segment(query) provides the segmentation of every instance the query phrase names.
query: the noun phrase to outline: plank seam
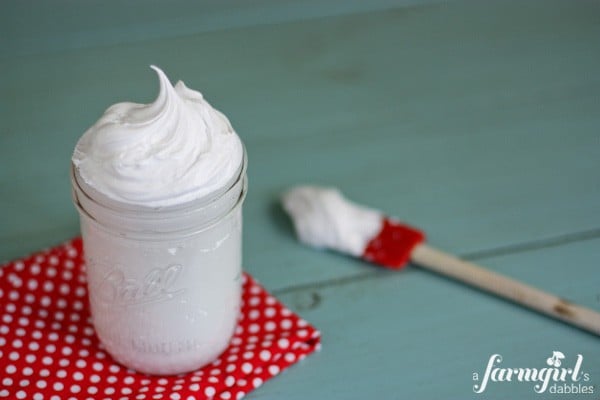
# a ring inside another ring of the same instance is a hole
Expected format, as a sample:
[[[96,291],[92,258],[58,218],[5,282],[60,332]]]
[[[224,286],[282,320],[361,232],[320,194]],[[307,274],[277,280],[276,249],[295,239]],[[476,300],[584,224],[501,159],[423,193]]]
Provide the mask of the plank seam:
[[[516,244],[509,245],[461,254],[458,256],[466,260],[473,261],[487,259],[500,256],[516,254],[548,248],[557,247],[574,243],[600,238],[600,229],[591,229],[591,230],[569,233],[557,236],[534,240]],[[281,295],[306,290],[317,290],[325,288],[339,286],[364,280],[386,276],[395,272],[376,268],[372,270],[355,274],[348,276],[289,286],[272,290],[273,295]]]

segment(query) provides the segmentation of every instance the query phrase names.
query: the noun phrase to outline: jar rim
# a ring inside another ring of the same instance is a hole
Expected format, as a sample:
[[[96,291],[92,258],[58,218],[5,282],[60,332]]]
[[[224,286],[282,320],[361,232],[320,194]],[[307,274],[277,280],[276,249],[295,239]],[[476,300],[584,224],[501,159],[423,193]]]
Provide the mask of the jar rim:
[[[242,159],[236,171],[224,186],[218,189],[200,197],[196,198],[180,203],[164,206],[151,206],[127,202],[115,199],[101,192],[88,184],[81,176],[77,167],[71,162],[70,174],[72,185],[77,187],[81,193],[90,200],[106,209],[120,213],[125,212],[146,213],[146,212],[154,214],[158,211],[162,213],[177,212],[181,212],[190,209],[206,206],[222,197],[226,193],[234,187],[246,172],[247,168],[247,153],[244,145],[242,143]]]
[[[243,202],[247,191],[247,153],[243,146],[243,156],[239,168],[227,184],[217,190],[193,200],[171,206],[153,207],[128,203],[113,199],[86,184],[82,184],[83,179],[79,175],[75,166],[71,164],[72,199],[79,213],[106,228],[135,234],[150,233],[183,233],[196,232],[204,229],[229,214],[239,205]]]

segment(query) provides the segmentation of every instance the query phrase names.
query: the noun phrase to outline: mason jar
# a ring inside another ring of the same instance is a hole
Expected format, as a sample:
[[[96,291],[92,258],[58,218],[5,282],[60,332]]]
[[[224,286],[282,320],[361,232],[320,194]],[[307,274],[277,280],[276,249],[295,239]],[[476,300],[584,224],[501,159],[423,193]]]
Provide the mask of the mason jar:
[[[244,150],[242,161],[235,176],[219,190],[184,204],[162,207],[139,206],[116,201],[90,187],[79,175],[77,168],[71,167],[72,192],[74,203],[79,212],[85,259],[89,299],[93,324],[98,337],[108,353],[119,363],[143,373],[164,375],[182,373],[199,368],[214,360],[226,349],[235,329],[240,307],[242,275],[241,259],[242,243],[242,206],[247,190],[247,157]]]

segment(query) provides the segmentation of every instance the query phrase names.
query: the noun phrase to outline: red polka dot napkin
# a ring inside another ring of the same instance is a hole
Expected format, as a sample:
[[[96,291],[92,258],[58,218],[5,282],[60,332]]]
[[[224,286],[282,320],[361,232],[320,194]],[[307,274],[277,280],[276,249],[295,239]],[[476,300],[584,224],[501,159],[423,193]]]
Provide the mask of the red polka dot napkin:
[[[242,308],[238,326],[229,347],[217,360],[202,369],[189,373],[165,377],[143,375],[116,364],[105,351],[95,335],[89,314],[81,238],[76,238],[69,242],[0,267],[0,398],[41,400],[80,399],[238,399],[320,347],[320,333],[272,296],[249,275],[244,275]]]

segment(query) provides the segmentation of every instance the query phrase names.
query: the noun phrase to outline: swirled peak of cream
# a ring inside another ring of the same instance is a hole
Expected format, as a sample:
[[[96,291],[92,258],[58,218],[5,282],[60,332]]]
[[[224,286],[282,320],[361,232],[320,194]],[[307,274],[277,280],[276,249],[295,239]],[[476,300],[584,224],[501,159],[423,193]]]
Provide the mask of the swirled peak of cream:
[[[231,181],[239,170],[243,156],[243,146],[227,118],[208,103],[200,92],[189,89],[180,81],[173,87],[165,74],[159,68],[152,66],[158,75],[161,89],[156,100],[152,104],[118,103],[108,108],[100,119],[84,133],[76,145],[72,161],[79,175],[87,185],[110,198],[124,203],[154,207],[161,207],[180,204],[199,198],[218,190]]]
[[[370,240],[378,234],[382,227],[383,216],[380,212],[357,204],[345,199],[337,189],[306,185],[294,187],[282,195],[283,208],[291,217],[295,230],[300,241],[318,248],[328,248],[347,254],[355,256],[361,256]]]

